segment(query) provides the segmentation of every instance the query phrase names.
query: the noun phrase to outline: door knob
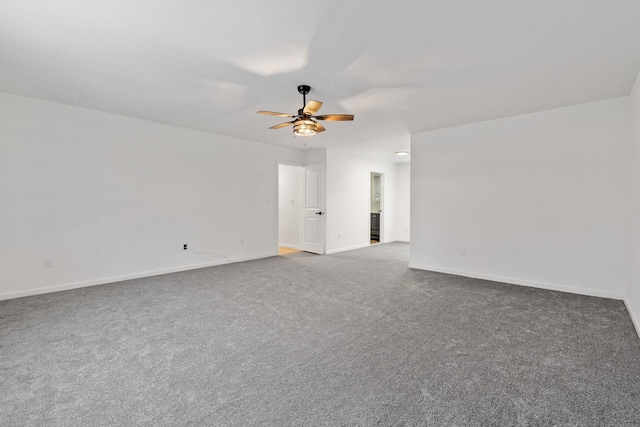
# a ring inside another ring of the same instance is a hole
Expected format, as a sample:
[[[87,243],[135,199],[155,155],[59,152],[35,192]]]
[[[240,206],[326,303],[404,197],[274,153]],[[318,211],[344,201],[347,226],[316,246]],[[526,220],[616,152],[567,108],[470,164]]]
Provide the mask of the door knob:
[[[322,215],[325,213],[323,212],[317,212],[314,214],[318,215]]]

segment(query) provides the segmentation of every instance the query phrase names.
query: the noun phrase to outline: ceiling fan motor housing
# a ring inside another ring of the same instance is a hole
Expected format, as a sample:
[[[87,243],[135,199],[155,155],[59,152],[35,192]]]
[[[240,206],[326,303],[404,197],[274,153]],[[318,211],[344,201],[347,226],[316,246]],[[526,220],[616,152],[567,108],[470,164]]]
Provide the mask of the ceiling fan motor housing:
[[[311,88],[307,85],[299,85],[298,88],[298,92],[303,95],[305,95],[309,93]]]

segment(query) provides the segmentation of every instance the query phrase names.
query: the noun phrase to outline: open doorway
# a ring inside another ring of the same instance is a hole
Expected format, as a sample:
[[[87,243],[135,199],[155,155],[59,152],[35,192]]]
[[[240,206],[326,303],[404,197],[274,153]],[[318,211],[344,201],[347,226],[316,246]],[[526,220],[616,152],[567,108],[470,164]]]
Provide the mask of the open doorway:
[[[370,243],[375,244],[383,242],[383,222],[382,217],[383,213],[384,191],[384,174],[375,172],[371,172],[370,199]]]
[[[290,165],[280,163],[278,171],[278,240],[279,254],[284,254],[301,251],[318,254],[324,254],[325,240],[324,227],[324,164],[314,164],[302,166]]]
[[[301,201],[302,193],[301,180],[302,168],[299,166],[284,164],[278,164],[278,204],[278,251],[279,255],[283,255],[300,251],[301,225]]]

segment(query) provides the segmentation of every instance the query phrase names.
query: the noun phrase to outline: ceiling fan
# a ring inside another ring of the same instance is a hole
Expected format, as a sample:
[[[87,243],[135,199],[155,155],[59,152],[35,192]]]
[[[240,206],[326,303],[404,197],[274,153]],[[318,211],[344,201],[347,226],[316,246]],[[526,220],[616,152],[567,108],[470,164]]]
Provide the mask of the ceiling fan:
[[[294,115],[262,110],[258,111],[259,114],[265,114],[291,118],[295,120],[289,122],[285,122],[271,127],[268,129],[279,129],[293,124],[293,131],[295,135],[302,136],[309,136],[327,130],[315,120],[338,121],[352,121],[355,116],[344,114],[333,114],[314,116],[324,103],[311,99],[307,104],[306,96],[310,91],[310,86],[306,85],[298,85],[298,92],[303,95],[303,108],[298,110],[298,114]]]

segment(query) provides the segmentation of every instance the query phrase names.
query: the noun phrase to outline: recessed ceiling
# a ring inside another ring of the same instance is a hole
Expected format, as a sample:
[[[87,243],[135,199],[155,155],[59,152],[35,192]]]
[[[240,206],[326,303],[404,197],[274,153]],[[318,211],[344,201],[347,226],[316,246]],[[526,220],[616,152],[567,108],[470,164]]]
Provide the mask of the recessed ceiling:
[[[406,160],[394,152],[409,149],[409,133],[577,104],[629,94],[640,67],[640,2],[634,0],[448,1],[332,1],[320,2],[239,0],[231,1],[156,1],[5,0],[0,3],[0,91],[293,148],[338,147],[372,157],[398,162]],[[313,88],[308,98],[324,102],[322,112],[355,114],[355,122],[327,122],[327,131],[312,137],[294,137],[290,129],[268,130],[278,121],[255,113],[260,109],[295,113],[302,105],[296,87],[306,83]]]

